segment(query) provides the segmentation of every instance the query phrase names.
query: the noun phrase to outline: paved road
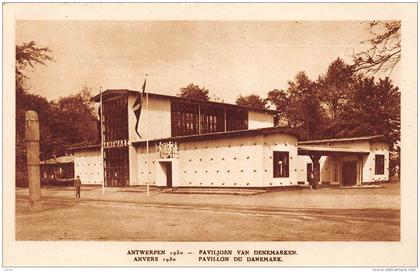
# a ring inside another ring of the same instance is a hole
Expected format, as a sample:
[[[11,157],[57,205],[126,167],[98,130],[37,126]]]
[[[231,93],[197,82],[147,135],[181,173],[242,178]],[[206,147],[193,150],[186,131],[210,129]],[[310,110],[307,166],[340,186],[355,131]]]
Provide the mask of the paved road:
[[[85,190],[84,195],[85,199],[79,200],[73,199],[71,190],[59,189],[43,191],[43,211],[32,214],[27,211],[25,190],[18,190],[16,197],[16,239],[21,240],[121,240],[144,241],[367,241],[389,241],[400,240],[400,210],[395,207],[399,200],[399,187],[395,184],[382,189],[348,190],[290,191],[266,193],[255,195],[185,195],[161,193],[148,198],[141,192],[107,192],[106,196],[101,195],[98,189]]]

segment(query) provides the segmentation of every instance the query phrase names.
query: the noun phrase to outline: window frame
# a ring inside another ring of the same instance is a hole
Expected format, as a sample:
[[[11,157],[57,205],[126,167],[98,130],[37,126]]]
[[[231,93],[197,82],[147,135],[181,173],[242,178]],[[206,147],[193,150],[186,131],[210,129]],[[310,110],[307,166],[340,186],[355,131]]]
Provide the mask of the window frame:
[[[385,155],[383,154],[375,154],[375,175],[384,175],[385,173]],[[381,164],[378,163],[381,162]]]
[[[290,168],[289,151],[273,151],[273,157],[272,155],[273,165],[273,178],[289,178],[290,176]],[[286,158],[286,162],[285,165],[287,166],[283,166],[284,170],[287,170],[285,171],[280,171],[279,161],[285,161],[280,159],[282,158]]]

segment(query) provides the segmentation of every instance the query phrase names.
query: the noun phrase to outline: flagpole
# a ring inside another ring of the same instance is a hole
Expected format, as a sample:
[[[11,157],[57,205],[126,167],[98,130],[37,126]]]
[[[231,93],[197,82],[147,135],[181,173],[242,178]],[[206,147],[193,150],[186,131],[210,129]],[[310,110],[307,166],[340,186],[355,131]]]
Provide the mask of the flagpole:
[[[150,171],[149,152],[149,99],[148,92],[146,92],[146,106],[147,124],[147,128],[146,141],[146,145],[147,163],[147,197],[149,197],[150,193],[149,187],[150,179]],[[147,75],[146,73],[146,77],[145,82],[147,79],[148,73]]]
[[[101,151],[102,169],[103,172],[102,177],[103,178],[102,185],[102,194],[104,194],[105,190],[105,166],[104,157],[103,138],[104,133],[103,120],[103,110],[104,112],[103,106],[102,91],[102,87],[100,87],[100,121],[101,139]]]

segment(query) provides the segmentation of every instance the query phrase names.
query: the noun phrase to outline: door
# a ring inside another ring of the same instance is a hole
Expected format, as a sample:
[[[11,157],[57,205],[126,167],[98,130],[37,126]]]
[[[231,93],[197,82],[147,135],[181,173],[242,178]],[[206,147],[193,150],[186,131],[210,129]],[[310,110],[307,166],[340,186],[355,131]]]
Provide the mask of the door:
[[[343,162],[342,175],[342,185],[347,186],[349,186],[356,185],[357,181],[357,161],[345,161]]]
[[[166,177],[166,183],[168,188],[171,188],[172,186],[172,163],[170,162],[166,162],[164,165]]]

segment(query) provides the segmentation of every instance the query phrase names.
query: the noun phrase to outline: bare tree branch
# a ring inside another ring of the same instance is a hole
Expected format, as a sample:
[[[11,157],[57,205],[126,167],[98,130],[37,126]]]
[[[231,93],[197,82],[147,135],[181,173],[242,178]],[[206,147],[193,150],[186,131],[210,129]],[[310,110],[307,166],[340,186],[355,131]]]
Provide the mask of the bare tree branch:
[[[363,71],[367,73],[387,72],[391,73],[400,60],[401,56],[401,21],[371,21],[369,25],[368,29],[373,37],[370,39],[361,42],[362,44],[366,43],[370,43],[370,48],[365,51],[357,53],[353,53],[353,63],[352,68],[354,72]]]

